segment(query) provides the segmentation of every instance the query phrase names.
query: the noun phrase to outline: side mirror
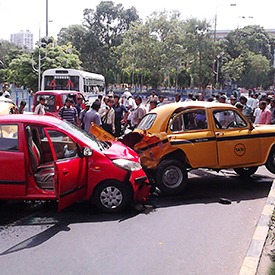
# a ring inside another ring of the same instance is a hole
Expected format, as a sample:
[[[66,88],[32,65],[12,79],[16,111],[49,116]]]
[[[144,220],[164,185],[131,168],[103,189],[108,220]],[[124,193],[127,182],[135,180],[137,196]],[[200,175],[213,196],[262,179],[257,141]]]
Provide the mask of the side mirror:
[[[82,155],[86,157],[92,156],[93,153],[91,148],[87,147],[84,147],[82,151]]]

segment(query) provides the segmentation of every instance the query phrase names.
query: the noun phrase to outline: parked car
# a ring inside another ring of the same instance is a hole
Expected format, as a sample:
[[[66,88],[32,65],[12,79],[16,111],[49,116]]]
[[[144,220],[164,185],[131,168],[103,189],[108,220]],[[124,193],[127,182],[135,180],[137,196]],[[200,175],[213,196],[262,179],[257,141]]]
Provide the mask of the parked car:
[[[45,98],[45,108],[46,114],[53,115],[57,115],[60,108],[63,107],[67,98],[70,97],[74,100],[75,103],[77,103],[77,99],[80,98],[82,99],[83,109],[85,106],[85,99],[82,93],[76,91],[62,90],[52,90],[48,91],[39,91],[35,93],[33,103],[32,110],[33,112],[36,106],[39,102],[41,96]]]
[[[91,135],[71,124],[52,116],[31,115],[0,115],[0,200],[57,200],[59,211],[79,200],[89,200],[101,210],[112,213],[121,211],[132,203],[145,201],[149,194],[150,190],[149,182],[141,166],[138,154],[118,141],[102,142]]]
[[[264,165],[271,173],[275,173],[275,125],[254,125],[235,107],[231,105],[211,102],[190,101],[190,102],[171,103],[154,109],[144,116],[137,128],[131,133],[125,136],[122,142],[135,150],[139,155],[143,166],[147,174],[163,192],[170,194],[175,194],[181,191],[185,187],[189,169],[206,168],[215,170],[228,169],[232,169],[241,176],[249,176],[255,173],[260,165]]]
[[[15,104],[10,98],[5,98],[4,96],[0,96],[0,115],[7,114],[12,114],[15,110],[16,105]]]

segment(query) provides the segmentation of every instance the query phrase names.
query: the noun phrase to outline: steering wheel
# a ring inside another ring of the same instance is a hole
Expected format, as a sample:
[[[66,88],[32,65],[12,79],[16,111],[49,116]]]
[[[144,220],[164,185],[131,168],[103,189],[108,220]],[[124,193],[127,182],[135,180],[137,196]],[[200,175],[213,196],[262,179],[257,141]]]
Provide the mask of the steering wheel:
[[[238,127],[238,123],[237,125],[236,121],[232,120],[234,121],[232,121],[227,125],[226,129],[230,128],[234,128]]]

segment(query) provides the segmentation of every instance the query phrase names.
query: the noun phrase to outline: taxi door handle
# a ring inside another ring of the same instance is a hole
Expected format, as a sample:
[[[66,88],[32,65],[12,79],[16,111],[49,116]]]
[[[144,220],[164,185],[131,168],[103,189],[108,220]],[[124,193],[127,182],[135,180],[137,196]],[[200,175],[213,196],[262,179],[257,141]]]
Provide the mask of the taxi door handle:
[[[66,169],[63,169],[62,172],[65,176],[66,175],[70,172]]]
[[[222,132],[216,132],[215,134],[218,136],[223,136],[225,134]]]

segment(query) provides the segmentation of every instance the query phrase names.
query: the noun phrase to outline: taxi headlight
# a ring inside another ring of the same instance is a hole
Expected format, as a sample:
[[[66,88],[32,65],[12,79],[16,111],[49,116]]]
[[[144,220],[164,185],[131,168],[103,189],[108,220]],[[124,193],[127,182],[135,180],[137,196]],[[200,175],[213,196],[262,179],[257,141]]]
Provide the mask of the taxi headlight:
[[[113,163],[117,166],[125,170],[130,171],[136,171],[142,169],[141,164],[137,162],[132,161],[125,159],[115,159],[117,160],[113,160]]]

